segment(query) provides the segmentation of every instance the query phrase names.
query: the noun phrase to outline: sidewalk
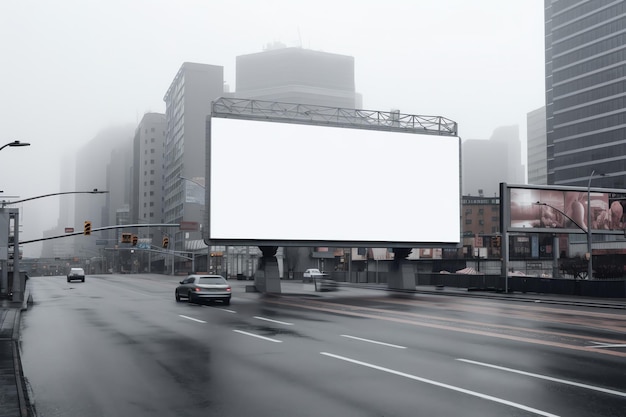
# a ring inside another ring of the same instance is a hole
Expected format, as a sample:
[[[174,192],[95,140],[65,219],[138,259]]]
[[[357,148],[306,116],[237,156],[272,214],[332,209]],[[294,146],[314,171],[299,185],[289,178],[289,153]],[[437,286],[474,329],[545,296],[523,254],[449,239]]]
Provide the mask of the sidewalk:
[[[29,294],[27,290],[24,297],[26,301],[22,302],[14,302],[8,299],[0,299],[0,417],[34,417],[34,413],[31,409],[28,393],[21,366],[19,347],[19,332],[21,316],[21,312],[28,307]]]

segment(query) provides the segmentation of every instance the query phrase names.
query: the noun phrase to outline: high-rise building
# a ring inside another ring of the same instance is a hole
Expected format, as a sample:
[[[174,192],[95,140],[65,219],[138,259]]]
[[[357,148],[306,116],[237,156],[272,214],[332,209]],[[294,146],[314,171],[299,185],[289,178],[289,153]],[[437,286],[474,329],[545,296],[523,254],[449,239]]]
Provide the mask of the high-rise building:
[[[107,190],[108,194],[77,194],[74,198],[74,223],[77,231],[81,229],[85,221],[91,221],[94,229],[118,224],[116,218],[116,212],[119,208],[128,206],[129,196],[131,187],[130,170],[132,163],[132,148],[133,126],[128,125],[105,128],[77,153],[76,164],[75,187],[76,191]],[[100,256],[102,246],[97,246],[97,240],[107,241],[107,245],[115,243],[117,230],[103,230],[93,232],[91,237],[75,236],[74,255],[83,258]]]
[[[521,162],[521,142],[519,136],[519,125],[497,127],[489,140],[471,139],[462,142],[462,185],[463,195],[470,196],[482,195],[491,197],[499,195],[499,185],[501,181],[513,184],[525,184],[525,177],[524,168]]]
[[[75,195],[69,194],[59,198],[59,218],[56,226],[43,232],[45,238],[63,235],[66,228],[80,227],[80,223],[75,223],[74,212],[74,205]],[[66,238],[46,240],[42,242],[42,248],[41,257],[46,258],[66,258],[74,256],[74,240],[69,237]],[[61,172],[60,189],[66,191],[68,184],[75,184],[75,159],[73,155],[65,155],[61,161]]]
[[[325,106],[341,108],[361,108],[361,96],[355,92],[354,57],[293,47],[279,47],[274,49],[267,49],[262,52],[237,56],[236,61],[236,97],[241,98]]]
[[[548,185],[586,186],[626,188],[626,3],[622,1],[606,0],[580,1],[568,0],[545,0],[546,102]],[[594,171],[605,175],[591,177]]]
[[[164,97],[166,108],[166,131],[165,142],[163,207],[165,223],[195,222],[201,225],[205,218],[205,208],[203,202],[185,194],[187,180],[204,183],[206,160],[206,120],[211,111],[211,102],[224,94],[223,67],[205,64],[185,62],[180,68]],[[180,250],[184,249],[184,244],[202,238],[201,231],[172,231],[169,240],[170,248]],[[161,159],[155,157],[155,164]]]
[[[138,224],[154,224],[163,222],[163,159],[165,148],[166,119],[164,114],[156,113],[146,113],[136,128],[133,147],[132,188],[130,195],[130,222]],[[153,232],[150,228],[140,228],[137,235],[141,237],[152,238]],[[159,242],[162,236],[155,236]]]
[[[546,125],[546,109],[545,106],[532,111],[527,114],[527,165],[528,183],[538,185],[547,185],[547,180]]]

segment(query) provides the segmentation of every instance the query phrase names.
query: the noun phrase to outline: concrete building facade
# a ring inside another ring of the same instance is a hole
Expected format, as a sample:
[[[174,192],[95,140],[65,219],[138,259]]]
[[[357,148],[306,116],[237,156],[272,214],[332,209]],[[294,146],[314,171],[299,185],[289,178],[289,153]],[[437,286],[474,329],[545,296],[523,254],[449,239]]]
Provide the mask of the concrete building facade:
[[[521,163],[521,142],[519,136],[519,129],[517,125],[499,127],[495,130],[489,140],[470,139],[462,142],[462,189],[463,195],[472,196],[481,195],[491,197],[499,195],[499,185],[501,181],[513,184],[521,184],[525,183],[524,167]]]
[[[548,185],[587,186],[594,171],[605,175],[593,178],[592,186],[626,189],[626,2],[607,0],[581,1],[561,0],[545,0],[546,102]]]
[[[307,104],[343,108],[362,108],[362,101],[360,95],[356,93],[355,84],[354,57],[293,47],[275,48],[260,52],[236,57],[236,97],[290,103]]]
[[[223,67],[205,64],[185,62],[181,66],[164,97],[166,108],[165,118],[166,122],[163,191],[163,220],[167,223],[196,222],[200,225],[206,222],[204,204],[186,196],[186,182],[191,180],[204,182],[206,161],[206,119],[211,111],[211,102],[224,94]],[[182,231],[173,229],[169,237],[170,247],[182,251],[187,243],[202,240],[201,231]]]
[[[547,160],[546,119],[546,109],[545,106],[532,111],[527,114],[527,146],[528,184],[547,185]]]
[[[146,113],[137,127],[135,133],[133,146],[132,189],[130,197],[130,222],[138,224],[154,224],[163,222],[163,189],[165,140],[166,126],[166,119],[164,114],[158,113]],[[155,230],[148,228],[138,228],[138,237],[151,239],[156,238],[161,243],[161,235],[155,236]]]

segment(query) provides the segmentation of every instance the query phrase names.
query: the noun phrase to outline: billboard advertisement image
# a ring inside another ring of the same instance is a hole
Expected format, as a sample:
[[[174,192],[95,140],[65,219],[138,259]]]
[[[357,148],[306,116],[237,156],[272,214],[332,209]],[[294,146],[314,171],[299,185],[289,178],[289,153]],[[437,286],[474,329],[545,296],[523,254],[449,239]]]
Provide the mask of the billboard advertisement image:
[[[591,230],[595,232],[623,231],[626,225],[624,217],[624,205],[626,201],[626,194],[615,192],[601,192],[591,189],[589,193],[585,190],[513,187],[509,189],[510,203],[510,221],[509,230],[548,229],[547,231],[555,229],[563,229],[563,232],[572,233],[587,233],[589,218],[588,214],[590,208]]]

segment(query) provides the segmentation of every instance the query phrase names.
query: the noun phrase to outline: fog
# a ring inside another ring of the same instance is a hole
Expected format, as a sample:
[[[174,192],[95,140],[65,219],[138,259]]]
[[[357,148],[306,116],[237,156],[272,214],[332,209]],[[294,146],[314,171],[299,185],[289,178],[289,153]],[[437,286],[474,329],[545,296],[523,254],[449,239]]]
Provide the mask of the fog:
[[[356,89],[362,95],[364,109],[382,110],[400,109],[402,113],[445,116],[459,123],[459,135],[465,139],[488,139],[496,127],[519,124],[521,141],[525,147],[526,114],[544,105],[543,0],[451,0],[389,1],[355,0],[334,1],[182,0],[7,0],[0,2],[0,86],[0,145],[16,140],[31,143],[31,147],[5,148],[0,153],[0,199],[12,200],[59,192],[76,191],[73,183],[61,183],[61,164],[72,164],[74,154],[106,127],[138,123],[145,112],[165,112],[163,97],[183,61],[223,65],[227,85],[235,92],[235,56],[263,51],[265,45],[275,42],[355,57]],[[20,205],[22,221],[21,240],[36,239],[58,223],[60,196],[34,200]],[[24,256],[39,256],[40,244],[24,245]]]

